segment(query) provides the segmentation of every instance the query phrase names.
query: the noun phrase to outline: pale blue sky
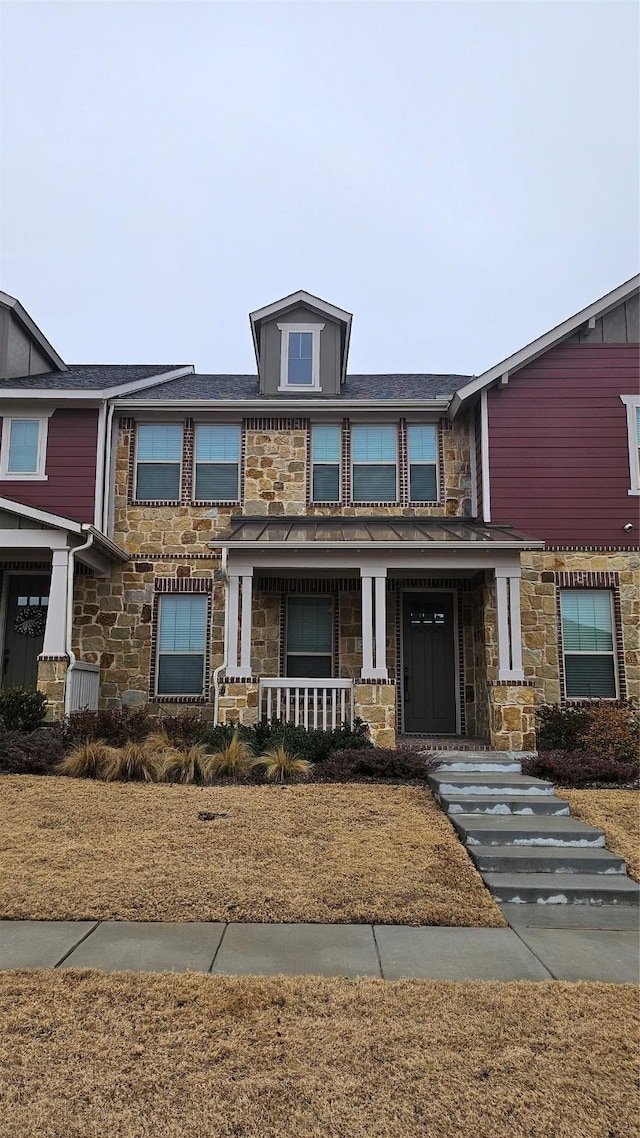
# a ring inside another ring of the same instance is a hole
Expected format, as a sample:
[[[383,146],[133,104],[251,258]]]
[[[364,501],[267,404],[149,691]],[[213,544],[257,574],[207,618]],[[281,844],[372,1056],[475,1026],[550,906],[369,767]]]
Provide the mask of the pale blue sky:
[[[201,372],[254,371],[247,312],[303,287],[355,313],[349,371],[481,371],[638,271],[639,8],[625,0],[557,2],[339,2],[2,3],[0,286],[18,297],[68,362],[193,362]]]

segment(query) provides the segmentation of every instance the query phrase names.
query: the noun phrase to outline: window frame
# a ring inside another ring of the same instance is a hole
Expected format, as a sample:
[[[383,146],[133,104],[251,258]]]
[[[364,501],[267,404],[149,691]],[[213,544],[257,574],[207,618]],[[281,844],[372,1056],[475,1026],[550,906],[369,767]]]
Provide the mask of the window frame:
[[[559,633],[561,656],[562,680],[565,701],[569,703],[580,703],[592,701],[607,700],[614,702],[619,701],[621,689],[616,638],[616,618],[614,589],[606,586],[590,586],[582,587],[573,585],[564,585],[558,589]],[[587,594],[596,592],[608,594],[610,609],[612,650],[603,651],[567,650],[565,646],[564,625],[562,606],[562,594],[571,592],[579,592],[583,594]],[[567,656],[595,656],[612,657],[615,694],[610,696],[594,695],[569,695],[567,685],[566,660]]]
[[[284,645],[284,680],[316,679],[320,682],[323,678],[330,679],[337,677],[333,674],[337,672],[335,655],[336,641],[336,631],[335,627],[336,613],[336,597],[331,594],[306,594],[302,596],[297,593],[285,595]],[[289,603],[291,599],[296,600],[308,600],[325,601],[329,603],[331,607],[330,629],[331,633],[331,643],[329,652],[290,652],[288,647],[289,627]],[[288,664],[289,656],[329,658],[330,662],[330,673],[328,677],[292,677],[288,675]]]
[[[176,702],[180,701],[203,702],[207,699],[208,683],[207,666],[209,657],[211,613],[210,608],[210,594],[203,592],[193,593],[178,591],[170,591],[156,594],[156,601],[154,617],[155,649],[155,656],[153,674],[153,689],[152,698],[157,701]],[[204,643],[202,651],[162,652],[161,647],[161,633],[162,607],[165,599],[192,599],[200,596],[204,603]],[[159,677],[161,658],[167,655],[187,655],[202,656],[202,687],[200,693],[168,693],[159,691]]]
[[[401,457],[400,434],[400,421],[387,421],[375,424],[355,420],[349,423],[349,441],[350,463],[349,499],[351,504],[357,506],[368,505],[374,503],[379,503],[383,505],[401,505],[401,478],[400,465]],[[395,434],[395,497],[391,499],[370,498],[356,499],[354,495],[354,467],[359,466],[390,466],[392,463],[376,462],[354,462],[353,447],[354,428],[374,428],[383,427],[393,427]]]
[[[325,327],[325,323],[294,323],[278,322],[277,327],[281,333],[280,362],[280,379],[278,391],[283,392],[315,392],[320,391],[320,334]],[[296,333],[312,333],[312,384],[290,384],[288,372],[289,356],[289,336]]]
[[[632,496],[640,496],[640,428],[638,422],[638,416],[640,412],[640,395],[620,395],[620,399],[626,408],[628,444],[629,450],[630,487],[627,493]]]
[[[37,415],[26,413],[13,413],[3,417],[2,424],[2,437],[0,447],[0,478],[4,481],[47,481],[46,466],[49,415]],[[36,470],[29,472],[13,472],[8,469],[9,463],[12,426],[14,422],[38,422],[38,438],[36,464]]]
[[[241,503],[242,483],[242,470],[244,449],[243,442],[243,424],[238,422],[229,423],[225,422],[213,423],[202,420],[193,424],[193,461],[191,495],[191,503],[199,505],[207,504],[218,505],[237,505]],[[238,430],[238,456],[236,461],[220,460],[215,462],[206,460],[199,463],[197,457],[197,432],[200,427],[229,427],[230,425]],[[237,480],[236,493],[235,497],[219,498],[200,498],[196,496],[197,482],[197,465],[237,465]]]
[[[440,505],[442,492],[440,467],[441,463],[441,431],[439,423],[435,421],[423,421],[407,420],[405,424],[406,440],[406,488],[408,505],[418,507]],[[410,432],[412,427],[432,427],[435,434],[435,459],[431,462],[412,462],[410,456]],[[435,483],[436,493],[435,498],[421,501],[413,498],[411,494],[411,467],[415,466],[435,466]]]
[[[152,506],[168,504],[182,504],[182,488],[184,464],[184,450],[185,428],[184,421],[173,421],[169,422],[144,420],[134,422],[134,440],[132,500],[132,504],[147,504]],[[146,460],[139,460],[138,451],[139,429],[143,427],[164,427],[166,426],[179,426],[181,434],[179,466],[178,493],[176,498],[149,499],[138,495],[138,469],[140,461],[146,465],[160,465]]]
[[[325,422],[310,422],[309,439],[309,504],[316,506],[338,506],[343,504],[343,423]],[[337,462],[314,461],[314,429],[324,427],[332,427],[338,431],[338,458]],[[321,466],[338,466],[338,497],[331,501],[325,498],[314,498],[314,469],[316,465]]]

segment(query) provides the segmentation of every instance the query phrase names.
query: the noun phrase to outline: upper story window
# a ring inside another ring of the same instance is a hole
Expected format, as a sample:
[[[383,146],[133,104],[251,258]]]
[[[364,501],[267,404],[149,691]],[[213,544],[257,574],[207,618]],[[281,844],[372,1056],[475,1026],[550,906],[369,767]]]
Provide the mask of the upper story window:
[[[633,495],[640,495],[640,395],[622,395],[621,400],[626,405],[629,453],[630,481],[629,493]]]
[[[341,427],[337,425],[315,425],[312,429],[311,452],[312,473],[311,484],[311,498],[314,503],[336,503],[340,501],[340,475]]]
[[[411,502],[434,502],[438,500],[437,457],[437,429],[434,423],[421,425],[409,425],[407,429],[407,439],[409,470],[409,497]]]
[[[320,390],[320,334],[325,324],[277,323],[282,336],[281,347],[280,391]]]
[[[586,589],[563,589],[560,593],[560,600],[566,697],[570,699],[605,698],[616,698],[617,689],[613,635],[613,615],[612,594],[609,590]]]
[[[202,425],[196,425],[195,440],[195,476],[194,499],[198,501],[231,502],[239,502],[240,464],[240,427],[236,425]]]
[[[398,450],[398,431],[395,425],[367,426],[354,425],[351,432],[352,456],[352,502],[396,502],[398,498],[397,456]]]
[[[140,501],[178,501],[180,497],[181,465],[182,459],[182,426],[178,424],[144,424],[137,427],[136,454],[136,481],[135,498]]]
[[[0,459],[0,477],[9,480],[45,480],[46,447],[48,424],[48,416],[13,418],[6,416],[3,420]]]

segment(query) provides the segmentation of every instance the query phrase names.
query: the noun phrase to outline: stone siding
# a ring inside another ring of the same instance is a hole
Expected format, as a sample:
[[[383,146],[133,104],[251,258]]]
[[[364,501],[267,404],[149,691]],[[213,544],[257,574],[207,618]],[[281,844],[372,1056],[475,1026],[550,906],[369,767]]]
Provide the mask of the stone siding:
[[[47,700],[47,719],[56,720],[64,717],[65,703],[65,689],[68,666],[68,658],[56,659],[42,659],[38,660],[37,679],[37,690],[43,693]]]
[[[526,752],[535,750],[536,745],[535,728],[535,707],[536,695],[534,689],[529,686],[516,684],[490,683],[488,687],[490,708],[490,741],[493,748],[500,751]]]
[[[369,726],[370,737],[375,746],[384,747],[395,747],[396,737],[396,689],[393,683],[356,683],[354,695],[354,715],[364,720]]]

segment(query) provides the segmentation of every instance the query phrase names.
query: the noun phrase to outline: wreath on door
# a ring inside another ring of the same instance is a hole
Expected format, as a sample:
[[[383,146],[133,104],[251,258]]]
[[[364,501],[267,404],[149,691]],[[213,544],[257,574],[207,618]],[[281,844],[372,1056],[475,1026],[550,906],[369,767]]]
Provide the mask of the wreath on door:
[[[24,636],[32,638],[37,638],[44,635],[46,620],[46,611],[45,607],[38,605],[28,605],[20,608],[15,617],[14,628],[17,633]]]

